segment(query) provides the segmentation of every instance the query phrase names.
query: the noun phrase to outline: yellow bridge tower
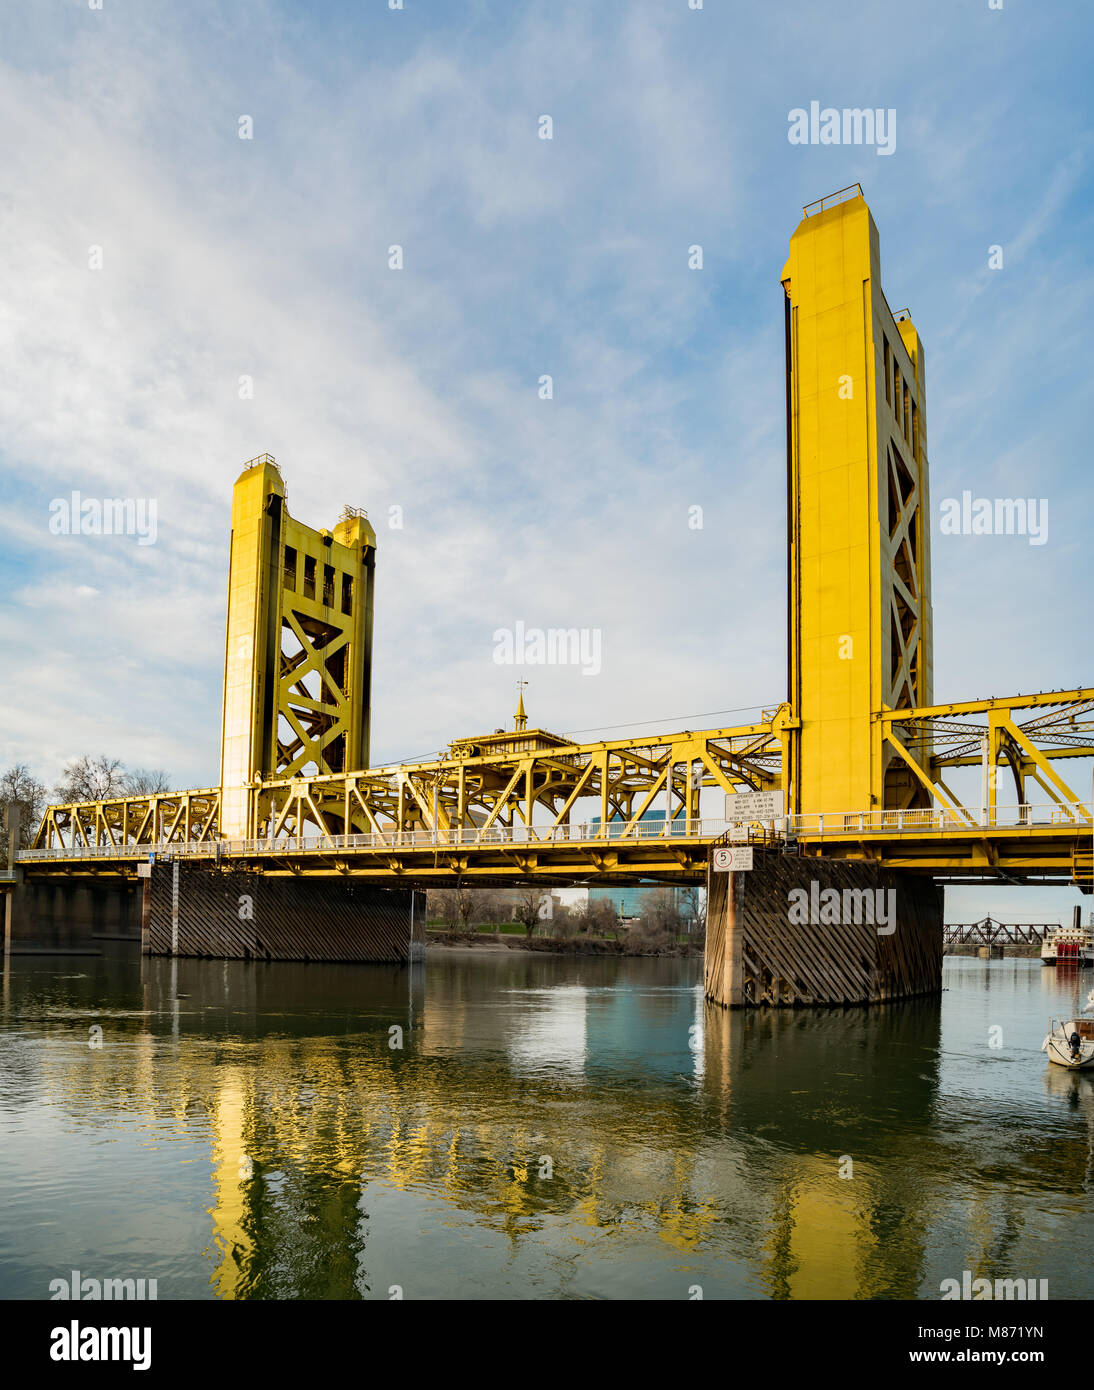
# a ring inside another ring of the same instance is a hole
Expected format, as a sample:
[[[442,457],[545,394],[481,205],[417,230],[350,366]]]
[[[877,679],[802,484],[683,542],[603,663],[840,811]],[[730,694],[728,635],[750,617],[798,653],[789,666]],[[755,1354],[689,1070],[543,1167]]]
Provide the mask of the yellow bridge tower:
[[[220,833],[226,837],[253,837],[250,787],[269,778],[343,773],[368,766],[370,681],[376,536],[364,513],[347,506],[333,532],[313,529],[289,516],[283,479],[273,457],[265,454],[247,463],[235,484],[233,494],[222,731]]]
[[[872,714],[876,711],[932,705],[932,641],[924,361],[922,345],[907,310],[892,314],[882,290],[878,231],[858,185],[810,207],[792,237],[782,280],[786,295],[788,502],[788,679],[793,722],[785,780],[789,812],[806,813],[845,809],[904,809],[931,805],[930,796]],[[921,745],[915,750],[923,763],[931,753]]]

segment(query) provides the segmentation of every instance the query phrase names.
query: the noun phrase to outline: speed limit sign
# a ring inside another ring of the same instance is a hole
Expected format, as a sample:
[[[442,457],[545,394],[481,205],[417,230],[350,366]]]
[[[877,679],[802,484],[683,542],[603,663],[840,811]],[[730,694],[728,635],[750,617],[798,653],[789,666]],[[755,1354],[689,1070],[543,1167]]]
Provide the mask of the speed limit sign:
[[[718,848],[713,851],[713,870],[720,872],[734,872],[752,870],[753,866],[753,847],[734,846]]]

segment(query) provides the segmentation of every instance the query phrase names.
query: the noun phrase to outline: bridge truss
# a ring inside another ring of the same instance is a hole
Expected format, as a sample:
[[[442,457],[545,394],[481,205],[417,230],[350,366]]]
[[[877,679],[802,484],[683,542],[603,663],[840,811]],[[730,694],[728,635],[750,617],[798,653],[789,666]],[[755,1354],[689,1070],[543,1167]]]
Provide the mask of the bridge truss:
[[[584,744],[538,729],[524,728],[456,741],[438,758],[341,774],[258,780],[248,786],[249,835],[226,839],[219,830],[219,790],[212,789],[49,806],[24,859],[26,868],[74,870],[77,860],[104,871],[128,870],[149,851],[251,862],[272,873],[338,873],[393,877],[620,881],[642,877],[695,882],[705,871],[708,846],[727,829],[720,793],[779,788],[784,782],[792,715],[784,704],[750,725]],[[1058,760],[1094,756],[1094,689],[1079,689],[876,713],[887,740],[932,798],[932,806],[794,814],[762,830],[780,835],[794,852],[876,860],[950,880],[1065,881],[1091,889],[1091,811],[1055,767]],[[954,768],[980,768],[980,804],[963,803],[946,780]]]
[[[999,922],[989,916],[975,923],[946,924],[944,931],[944,952],[961,945],[970,945],[987,947],[1018,944],[1041,945],[1047,933],[1058,928],[1058,923],[1019,924]]]

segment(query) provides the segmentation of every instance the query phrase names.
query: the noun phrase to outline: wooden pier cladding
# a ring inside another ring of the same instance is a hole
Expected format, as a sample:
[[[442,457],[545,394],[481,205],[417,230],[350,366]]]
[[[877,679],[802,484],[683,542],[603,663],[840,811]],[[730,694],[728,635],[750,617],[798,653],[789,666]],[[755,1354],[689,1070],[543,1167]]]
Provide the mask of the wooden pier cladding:
[[[889,871],[862,861],[804,858],[756,848],[751,872],[717,873],[708,862],[705,991],[707,999],[727,1007],[860,1005],[940,992],[943,943],[943,890],[930,879]],[[878,917],[892,908],[892,923],[867,920],[867,911],[858,912],[868,893],[879,907]]]
[[[236,870],[227,871],[177,861],[153,865],[149,894],[150,910],[145,953],[208,958],[332,962],[408,962],[411,941],[411,890],[383,888],[342,878],[269,876]],[[419,893],[415,905],[424,921],[424,894]]]

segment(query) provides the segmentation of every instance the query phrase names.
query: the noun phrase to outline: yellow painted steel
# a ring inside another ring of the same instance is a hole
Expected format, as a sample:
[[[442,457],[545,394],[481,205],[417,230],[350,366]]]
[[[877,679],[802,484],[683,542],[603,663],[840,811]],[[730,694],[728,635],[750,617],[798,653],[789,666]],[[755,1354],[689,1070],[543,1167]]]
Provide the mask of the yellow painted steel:
[[[456,741],[439,759],[322,776],[268,780],[252,789],[256,835],[250,840],[223,835],[218,826],[217,789],[48,808],[31,852],[40,871],[69,870],[75,857],[107,872],[132,872],[142,845],[212,860],[241,859],[269,873],[364,875],[379,878],[581,881],[617,881],[650,875],[685,882],[702,878],[709,844],[723,824],[700,819],[700,793],[778,786],[794,722],[785,704],[757,724],[582,745],[539,729],[520,728]],[[951,879],[1044,877],[1090,885],[1090,810],[1054,773],[1055,759],[1094,755],[1094,690],[1078,690],[879,714],[874,721],[884,729],[903,720],[907,726],[898,744],[910,761],[920,745],[937,744],[942,753],[915,772],[938,789],[934,808],[828,810],[795,816],[788,827],[806,853],[870,859]],[[946,757],[961,766],[965,750],[989,738],[987,718],[1006,713],[995,725],[999,742],[1012,725],[1029,745],[1027,756],[1053,794],[1042,807],[963,806],[945,791]],[[667,822],[646,819],[651,810],[667,815]],[[938,732],[921,734],[927,722]]]
[[[246,465],[233,490],[222,732],[220,831],[232,837],[251,834],[252,787],[269,776],[340,772],[368,766],[369,716],[375,534],[363,513],[347,507],[334,532],[314,530],[291,517],[286,504],[284,482],[273,458],[264,454]]]
[[[805,210],[783,271],[787,356],[788,592],[788,700],[748,725],[583,744],[528,724],[522,690],[512,730],[456,739],[438,759],[369,769],[369,706],[375,535],[363,514],[348,507],[333,533],[313,530],[290,517],[280,471],[267,454],[245,466],[233,493],[220,788],[47,808],[28,856],[36,872],[68,872],[74,858],[93,860],[106,872],[132,872],[138,849],[159,845],[200,857],[245,859],[272,873],[337,873],[392,877],[615,881],[647,876],[696,882],[705,870],[707,847],[725,825],[709,794],[784,788],[789,832],[805,852],[864,858],[952,879],[1049,877],[1092,886],[1091,811],[1053,766],[1058,759],[1094,756],[1094,688],[934,705],[924,351],[907,311],[892,315],[881,287],[878,232],[858,185]],[[944,781],[950,769],[981,766],[981,800],[966,806]],[[1019,807],[1009,818],[997,795],[999,769],[1012,779]],[[1049,809],[1034,815],[1034,795]]]
[[[871,808],[929,805],[928,795],[870,720],[874,710],[931,704],[932,658],[924,361],[922,346],[909,317],[893,318],[882,290],[878,232],[861,192],[804,218],[793,235],[782,279],[786,295],[789,522],[789,701],[801,722],[792,739],[788,799],[794,812],[841,806]]]

